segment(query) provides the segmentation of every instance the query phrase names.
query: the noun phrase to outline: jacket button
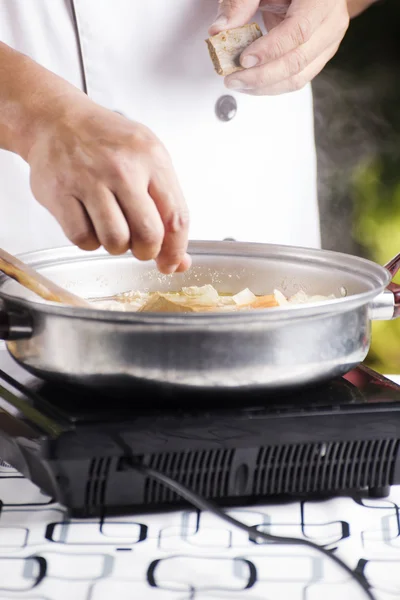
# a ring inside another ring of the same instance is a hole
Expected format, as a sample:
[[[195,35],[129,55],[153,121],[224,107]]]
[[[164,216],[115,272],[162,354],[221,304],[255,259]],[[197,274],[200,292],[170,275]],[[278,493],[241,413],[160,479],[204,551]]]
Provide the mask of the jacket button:
[[[215,110],[217,118],[222,121],[226,122],[232,120],[235,116],[237,112],[237,104],[236,100],[233,96],[229,95],[224,95],[219,98],[216,103]]]

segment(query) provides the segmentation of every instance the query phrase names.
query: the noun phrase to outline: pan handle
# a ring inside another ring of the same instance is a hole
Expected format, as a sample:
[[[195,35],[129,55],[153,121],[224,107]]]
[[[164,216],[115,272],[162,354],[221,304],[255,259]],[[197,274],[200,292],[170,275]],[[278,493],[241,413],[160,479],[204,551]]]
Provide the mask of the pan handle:
[[[388,286],[388,290],[393,294],[394,300],[394,304],[393,317],[391,318],[396,318],[400,317],[400,286],[392,281]],[[398,254],[385,265],[385,267],[390,273],[393,279],[400,269],[400,254]]]
[[[21,314],[6,311],[0,301],[0,340],[11,341],[13,340],[24,339],[31,337],[33,330],[32,324],[29,315],[21,313]]]

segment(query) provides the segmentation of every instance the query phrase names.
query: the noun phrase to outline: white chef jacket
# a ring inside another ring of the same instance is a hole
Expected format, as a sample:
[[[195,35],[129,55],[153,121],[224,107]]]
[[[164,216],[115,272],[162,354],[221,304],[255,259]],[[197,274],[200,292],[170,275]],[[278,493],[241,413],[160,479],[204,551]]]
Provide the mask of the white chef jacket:
[[[190,239],[218,240],[229,238],[244,241],[268,242],[316,247],[320,244],[319,220],[316,189],[316,161],[314,140],[312,94],[310,85],[298,92],[275,97],[254,97],[227,90],[213,68],[206,45],[207,30],[216,15],[217,0],[0,0],[0,39],[87,92],[94,101],[148,126],[165,144],[173,160],[190,212]],[[19,156],[0,150],[0,246],[15,253],[69,244],[56,220],[33,198],[29,183],[29,167]],[[230,119],[222,120],[218,108],[224,95],[235,108],[228,112]]]

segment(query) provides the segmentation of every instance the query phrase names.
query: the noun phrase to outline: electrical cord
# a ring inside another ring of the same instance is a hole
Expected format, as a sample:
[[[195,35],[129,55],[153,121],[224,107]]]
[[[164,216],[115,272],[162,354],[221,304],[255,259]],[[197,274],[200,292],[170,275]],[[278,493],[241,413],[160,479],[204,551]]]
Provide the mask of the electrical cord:
[[[335,562],[340,567],[350,575],[362,589],[366,597],[370,600],[377,600],[372,592],[368,583],[362,574],[352,570],[348,565],[337,556],[325,548],[309,540],[300,538],[279,536],[258,531],[255,527],[249,526],[225,513],[219,506],[187,488],[183,485],[160,472],[142,464],[136,462],[133,457],[126,457],[126,465],[140,473],[156,480],[172,490],[200,510],[209,512],[233,526],[248,533],[251,539],[261,538],[266,541],[278,544],[286,545],[302,545],[316,550]]]

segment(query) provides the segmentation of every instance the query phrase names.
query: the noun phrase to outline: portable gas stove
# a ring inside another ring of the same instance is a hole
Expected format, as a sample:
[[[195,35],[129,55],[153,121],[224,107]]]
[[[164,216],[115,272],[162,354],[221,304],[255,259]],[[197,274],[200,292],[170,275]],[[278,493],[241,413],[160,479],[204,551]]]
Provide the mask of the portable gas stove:
[[[130,513],[177,508],[185,505],[180,496],[159,482],[129,468],[132,457],[140,464],[156,469],[204,497],[226,506],[259,503],[273,496],[324,495],[362,491],[377,496],[386,496],[391,485],[400,484],[400,386],[363,366],[336,380],[311,388],[276,396],[266,396],[261,392],[212,394],[163,391],[156,396],[146,388],[139,387],[133,391],[131,402],[101,395],[93,391],[46,383],[35,378],[19,367],[3,348],[0,353],[0,458],[11,465],[46,493],[69,509],[71,516],[82,517],[116,513]]]

